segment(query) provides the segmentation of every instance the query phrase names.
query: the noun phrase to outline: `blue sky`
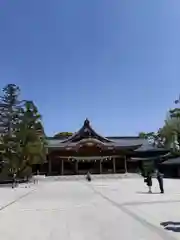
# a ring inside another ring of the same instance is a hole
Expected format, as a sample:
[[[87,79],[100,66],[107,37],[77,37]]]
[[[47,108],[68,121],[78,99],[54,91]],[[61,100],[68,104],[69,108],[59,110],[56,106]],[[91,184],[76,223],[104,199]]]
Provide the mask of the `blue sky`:
[[[89,118],[94,128],[103,135],[136,135],[141,131],[153,131],[162,126],[167,110],[174,106],[173,101],[178,97],[180,90],[180,0],[174,0],[85,0],[15,0],[0,0],[0,88],[9,83],[14,83],[20,85],[22,92],[22,98],[34,100],[43,116],[46,133],[50,135],[60,131],[76,131],[82,124],[85,118]]]

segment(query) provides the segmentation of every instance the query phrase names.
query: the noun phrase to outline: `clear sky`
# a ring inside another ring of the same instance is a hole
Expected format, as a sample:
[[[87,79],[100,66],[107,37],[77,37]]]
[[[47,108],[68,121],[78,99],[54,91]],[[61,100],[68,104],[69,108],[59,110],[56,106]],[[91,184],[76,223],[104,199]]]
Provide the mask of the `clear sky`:
[[[173,106],[173,102],[178,96],[180,92],[180,0],[175,0],[0,0],[0,88],[9,83],[14,83],[20,85],[22,92],[22,98],[34,100],[43,116],[46,134],[51,135],[60,131],[77,131],[87,116],[91,122],[93,127],[102,135],[136,135],[141,131],[153,131],[162,126],[167,110]]]

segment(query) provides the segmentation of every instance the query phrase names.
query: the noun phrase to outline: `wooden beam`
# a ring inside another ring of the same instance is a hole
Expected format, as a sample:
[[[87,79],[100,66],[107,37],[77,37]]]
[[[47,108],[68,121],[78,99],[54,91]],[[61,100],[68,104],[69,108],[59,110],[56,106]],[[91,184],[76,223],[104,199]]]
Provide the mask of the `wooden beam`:
[[[61,163],[61,175],[64,175],[64,160],[62,158]]]
[[[116,160],[117,159],[113,158],[113,173],[116,173]]]

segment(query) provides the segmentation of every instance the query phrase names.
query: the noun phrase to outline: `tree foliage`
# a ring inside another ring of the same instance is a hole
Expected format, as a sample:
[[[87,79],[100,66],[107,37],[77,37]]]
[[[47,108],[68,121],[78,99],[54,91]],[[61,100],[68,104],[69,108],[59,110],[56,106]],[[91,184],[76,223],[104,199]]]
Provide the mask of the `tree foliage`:
[[[56,138],[69,137],[73,135],[73,133],[71,132],[60,132],[56,134],[55,133],[54,138]]]
[[[146,139],[147,137],[147,133],[143,132],[140,132],[139,135],[140,138]]]
[[[31,169],[33,164],[41,163],[45,160],[46,154],[45,140],[45,136],[43,126],[41,121],[41,117],[35,104],[31,101],[19,101],[18,97],[19,97],[20,90],[17,86],[10,84],[5,89],[4,94],[1,98],[2,100],[1,104],[6,103],[6,107],[1,108],[1,121],[2,125],[1,138],[1,152],[3,161],[8,165],[9,171],[12,173],[16,173],[20,174],[26,170],[27,168]]]
[[[7,84],[3,89],[3,94],[0,98],[0,133],[3,134],[7,134],[10,136],[11,136],[15,126],[17,125],[15,124],[19,121],[19,117],[21,106],[22,101],[19,100],[20,88],[14,84]]]
[[[139,134],[140,138],[142,136],[150,141],[152,141],[150,142],[158,147],[164,147],[170,149],[173,153],[178,154],[180,153],[180,108],[176,108],[178,107],[171,109],[168,112],[168,114],[163,126],[156,132],[144,133],[144,132]],[[175,101],[175,104],[179,104],[180,103],[180,99]]]

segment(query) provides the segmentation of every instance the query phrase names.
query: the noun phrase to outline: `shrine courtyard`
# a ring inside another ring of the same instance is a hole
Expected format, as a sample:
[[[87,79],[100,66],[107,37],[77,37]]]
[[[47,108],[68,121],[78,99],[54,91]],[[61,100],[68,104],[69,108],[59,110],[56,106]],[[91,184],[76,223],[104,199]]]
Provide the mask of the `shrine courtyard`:
[[[38,185],[30,184],[28,188],[25,184],[13,189],[9,186],[0,186],[0,235],[2,240],[33,240],[55,240],[59,239],[66,240],[129,240],[171,240],[180,239],[180,180],[166,179],[164,181],[165,194],[159,194],[159,187],[155,178],[153,184],[153,194],[147,194],[147,189],[142,178],[137,176],[123,177],[119,175],[111,177],[107,176],[94,178],[90,183],[85,181],[83,177],[78,179],[71,177],[48,177],[41,180]]]

